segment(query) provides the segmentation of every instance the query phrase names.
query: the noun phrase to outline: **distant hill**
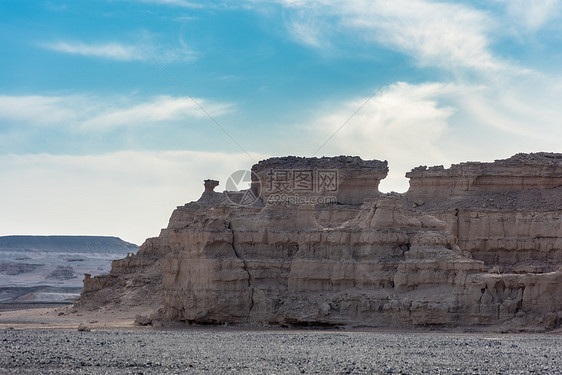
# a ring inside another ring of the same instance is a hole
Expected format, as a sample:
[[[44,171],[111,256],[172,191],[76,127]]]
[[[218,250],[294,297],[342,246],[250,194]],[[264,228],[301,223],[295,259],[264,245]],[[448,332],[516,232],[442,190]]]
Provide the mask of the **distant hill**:
[[[15,235],[13,236],[0,236],[0,251],[21,251],[44,252],[75,253],[104,253],[111,254],[116,253],[121,254],[129,252],[137,252],[138,246],[134,244],[126,242],[117,237],[101,236],[45,236],[23,235]]]
[[[129,253],[137,253],[138,245],[126,242],[116,237],[96,236],[47,236],[17,235],[0,237],[0,304],[21,303],[69,302],[78,297],[82,287],[82,280],[85,273],[96,275],[104,274],[109,272],[112,260],[123,258]]]

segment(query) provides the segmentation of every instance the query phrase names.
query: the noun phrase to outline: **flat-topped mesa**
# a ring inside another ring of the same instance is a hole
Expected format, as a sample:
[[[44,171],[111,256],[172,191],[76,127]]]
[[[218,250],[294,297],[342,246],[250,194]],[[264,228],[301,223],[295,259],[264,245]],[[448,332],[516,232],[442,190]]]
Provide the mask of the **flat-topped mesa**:
[[[469,162],[452,165],[449,169],[439,166],[430,167],[422,166],[415,168],[410,172],[406,173],[406,177],[410,179],[410,188],[407,195],[414,197],[428,195],[432,197],[441,199],[453,196],[464,196],[477,194],[481,192],[497,192],[520,191],[536,189],[550,189],[562,186],[562,153],[546,153],[542,152],[526,154],[521,153],[504,160],[497,160],[492,163]]]
[[[363,203],[364,199],[377,197],[381,194],[378,189],[380,181],[388,175],[388,161],[370,160],[364,160],[356,156],[345,156],[313,158],[289,156],[272,158],[261,161],[252,167],[252,187],[265,203],[275,203],[282,199],[294,200],[303,199],[310,203],[333,203],[357,205]]]

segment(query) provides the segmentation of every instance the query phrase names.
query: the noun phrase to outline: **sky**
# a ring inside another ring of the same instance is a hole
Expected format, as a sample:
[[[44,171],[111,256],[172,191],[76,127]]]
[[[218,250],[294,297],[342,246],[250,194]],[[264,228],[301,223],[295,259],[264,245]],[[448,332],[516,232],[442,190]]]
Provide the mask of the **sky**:
[[[415,167],[507,158],[519,152],[562,151],[562,0],[483,0],[467,1],[383,0],[241,0],[237,1],[161,0],[34,1],[4,0],[0,1],[0,235],[29,234],[113,235],[138,244],[165,228],[174,208],[199,198],[206,178],[220,180],[219,192],[230,174],[271,156],[309,156],[357,155],[365,159],[388,160],[390,171],[380,190],[406,192],[409,183],[403,174]]]

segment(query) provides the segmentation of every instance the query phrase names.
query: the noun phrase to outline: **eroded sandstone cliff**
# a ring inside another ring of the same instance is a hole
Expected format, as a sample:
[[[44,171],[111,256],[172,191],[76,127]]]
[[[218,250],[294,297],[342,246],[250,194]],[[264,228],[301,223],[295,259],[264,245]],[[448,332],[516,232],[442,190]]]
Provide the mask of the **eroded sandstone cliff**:
[[[362,160],[356,157],[318,158],[275,158],[260,162],[252,168],[252,186],[249,191],[220,193],[212,191],[219,182],[206,179],[204,192],[199,200],[177,208],[158,238],[147,239],[136,255],[114,262],[111,275],[86,279],[79,306],[89,306],[102,300],[106,304],[141,303],[149,297],[152,310],[162,307],[152,318],[201,323],[232,323],[262,325],[316,325],[391,326],[398,327],[508,324],[522,326],[531,324],[554,328],[562,322],[562,154],[523,154],[492,163],[467,163],[453,166],[449,169],[419,167],[410,172],[411,188],[406,194],[380,194],[377,186],[388,170],[386,162]]]
[[[562,263],[562,154],[536,153],[532,154],[518,154],[508,159],[489,163],[463,163],[444,170],[442,166],[429,168],[419,167],[406,174],[410,179],[410,189],[405,196],[403,207],[412,207],[413,212],[433,214],[448,223],[448,228],[459,240],[459,247],[471,253],[474,258],[484,261],[489,268],[495,267],[504,272],[540,272],[556,270]]]

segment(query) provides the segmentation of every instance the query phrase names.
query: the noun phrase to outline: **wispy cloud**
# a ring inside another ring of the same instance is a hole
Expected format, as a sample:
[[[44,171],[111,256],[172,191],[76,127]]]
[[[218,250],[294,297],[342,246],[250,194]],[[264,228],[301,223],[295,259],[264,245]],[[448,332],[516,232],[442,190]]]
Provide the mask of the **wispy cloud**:
[[[489,42],[485,31],[491,22],[484,13],[457,4],[435,3],[423,1],[403,1],[381,2],[370,7],[364,2],[355,8],[351,19],[346,22],[351,28],[368,30],[366,37],[379,42],[389,47],[414,55],[422,65],[437,66],[448,68],[460,67],[473,68],[481,70],[497,69],[501,63],[489,51]]]
[[[146,60],[147,57],[140,48],[132,45],[126,45],[118,43],[94,44],[87,44],[82,42],[78,42],[56,41],[58,42],[40,44],[43,48],[63,53],[77,55],[92,57],[97,57],[122,61]]]
[[[32,96],[0,96],[0,117],[4,122],[27,123],[32,123],[37,125],[62,123],[75,116],[75,110],[71,109],[80,106],[81,100],[77,97],[69,97],[70,100],[64,100],[63,97],[30,95]]]
[[[13,123],[24,123],[34,126],[53,126],[62,127],[66,126],[84,130],[107,130],[119,127],[135,127],[150,126],[163,123],[177,122],[195,118],[202,118],[206,116],[196,104],[188,98],[163,95],[143,100],[136,100],[123,96],[117,96],[106,98],[102,98],[83,95],[69,95],[65,96],[0,96],[0,119],[6,120]],[[233,106],[228,103],[222,103],[196,98],[203,107],[214,116],[220,116],[233,110]]]
[[[505,63],[491,52],[488,34],[494,23],[488,13],[460,4],[419,0],[397,0],[392,2],[381,0],[359,0],[345,1],[313,0],[309,1],[293,0],[278,0],[286,7],[290,21],[287,25],[292,36],[301,43],[316,47],[327,47],[330,35],[341,35],[347,33],[357,38],[386,46],[386,47],[415,57],[420,65],[435,66],[449,69],[462,68],[481,70],[495,70],[505,67]]]
[[[183,119],[194,118],[202,118],[206,116],[204,112],[190,98],[163,96],[158,96],[149,101],[143,103],[130,105],[129,107],[121,108],[112,107],[107,108],[105,112],[81,123],[82,127],[87,128],[110,128],[118,126],[135,126],[135,124],[155,124]],[[232,111],[232,105],[221,103],[215,103],[201,99],[196,99],[200,105],[215,116],[219,116]]]
[[[448,121],[455,112],[455,108],[439,103],[440,97],[453,95],[465,89],[459,86],[434,83],[412,85],[402,82],[393,85],[372,99],[322,150],[322,154],[349,154],[350,150],[363,157],[388,160],[391,168],[388,180],[395,190],[403,190],[407,189],[403,175],[405,169],[412,168],[411,161],[424,162],[447,159],[439,143],[448,129]],[[363,102],[366,98],[358,98],[327,109],[316,119],[312,121],[314,125],[309,129],[316,139],[322,141],[335,132]]]
[[[562,10],[562,2],[559,0],[537,0],[533,1],[519,0],[495,0],[498,2],[503,4],[506,8],[510,19],[515,20],[517,24],[522,25],[527,31],[534,32],[540,29],[552,21],[560,17]]]
[[[325,20],[309,9],[297,11],[297,14],[293,15],[286,20],[286,25],[293,38],[306,45],[317,48],[325,48],[330,45],[329,36],[330,27],[325,24]]]
[[[184,61],[189,61],[195,59],[196,53],[190,50],[186,46],[174,47],[158,46],[151,42],[143,42],[136,44],[127,44],[116,42],[94,43],[87,43],[79,41],[66,41],[60,40],[52,42],[42,43],[39,45],[45,49],[65,54],[113,60],[118,61],[147,61],[154,58],[161,62]]]

